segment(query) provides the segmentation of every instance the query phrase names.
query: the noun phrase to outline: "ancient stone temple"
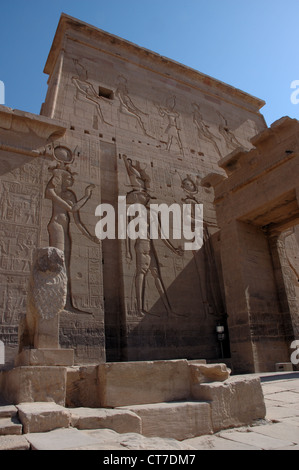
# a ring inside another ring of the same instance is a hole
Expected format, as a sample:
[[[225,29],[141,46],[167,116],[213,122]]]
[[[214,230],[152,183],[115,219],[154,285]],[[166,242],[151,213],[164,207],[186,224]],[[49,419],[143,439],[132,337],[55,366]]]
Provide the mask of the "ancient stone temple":
[[[279,244],[272,241],[271,251],[264,228],[276,222],[278,209],[268,213],[267,198],[249,204],[252,192],[236,194],[238,184],[246,185],[246,176],[258,179],[258,162],[262,159],[265,173],[270,169],[271,149],[276,150],[277,160],[283,155],[295,158],[299,135],[289,130],[287,121],[283,128],[269,130],[260,111],[263,101],[187,67],[63,14],[60,20],[44,70],[48,77],[48,91],[39,116],[0,106],[0,250],[0,340],[5,344],[5,368],[12,365],[18,352],[19,323],[26,312],[29,279],[35,247],[54,247],[64,253],[66,276],[65,306],[60,314],[59,341],[61,348],[74,350],[75,364],[174,359],[230,360],[237,371],[274,370],[276,363],[289,361],[289,346],[295,335],[297,308],[297,272],[296,268],[297,234],[294,223],[282,227]],[[122,221],[119,217],[120,206],[134,203],[188,206],[203,205],[203,243],[201,249],[185,250],[183,237],[165,237],[136,239],[118,236]],[[100,240],[96,235],[95,229],[100,219],[97,207],[115,208],[116,235]],[[272,196],[289,221],[297,210],[294,185]],[[225,341],[218,341],[216,326],[224,328]],[[279,148],[268,141],[281,142],[283,133],[284,144]],[[248,164],[240,165],[247,155],[252,156]],[[237,233],[232,225],[240,219]],[[289,206],[282,204],[287,194]],[[241,242],[243,234],[248,244]]]

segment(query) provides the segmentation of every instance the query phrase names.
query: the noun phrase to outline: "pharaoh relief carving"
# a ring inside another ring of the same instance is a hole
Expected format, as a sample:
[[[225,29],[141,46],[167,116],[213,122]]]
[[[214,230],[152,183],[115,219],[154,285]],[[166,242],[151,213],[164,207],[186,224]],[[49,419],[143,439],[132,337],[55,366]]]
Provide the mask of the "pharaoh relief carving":
[[[97,93],[92,83],[88,81],[88,73],[84,66],[76,59],[73,59],[74,65],[77,74],[72,77],[72,82],[76,89],[76,93],[74,97],[75,106],[80,97],[81,97],[86,101],[94,105],[95,111],[97,116],[99,117],[102,124],[112,125],[105,119],[104,114],[102,110],[102,104],[104,103],[110,105],[112,101]]]
[[[210,315],[220,318],[223,313],[221,294],[219,289],[219,285],[214,252],[208,226],[204,221],[203,228],[203,246],[199,251],[203,250],[203,256],[199,257],[198,255],[198,251],[193,251],[194,258],[199,278],[199,288],[202,300],[204,306],[205,316]],[[182,199],[182,203],[191,205],[191,226],[193,233],[196,226],[195,214],[196,214],[195,208],[196,204],[202,203],[196,197],[198,193],[199,179],[194,180],[190,175],[187,175],[181,179],[181,187],[186,195]]]
[[[127,86],[127,79],[123,75],[119,75],[117,83],[117,87],[115,93],[116,97],[120,100],[120,112],[121,112],[134,118],[137,122],[145,135],[149,137],[152,137],[148,132],[144,123],[144,117],[148,117],[148,114],[143,111],[138,107],[134,103],[131,98]]]
[[[56,166],[50,169],[52,175],[47,185],[45,192],[45,197],[52,201],[52,216],[48,226],[49,242],[49,246],[54,247],[64,252],[67,275],[68,280],[66,306],[65,310],[75,313],[81,313],[73,303],[72,290],[72,285],[70,271],[70,267],[72,252],[72,240],[70,230],[70,223],[71,215],[77,227],[82,234],[94,243],[98,244],[99,240],[95,236],[90,233],[81,220],[80,211],[92,196],[94,185],[90,185],[86,187],[84,196],[78,200],[76,195],[72,188],[76,174],[70,171],[69,164],[73,162],[74,155],[68,147],[58,146],[53,151],[54,158],[58,162]]]
[[[200,107],[197,103],[192,103],[193,113],[193,122],[195,125],[200,142],[202,139],[205,140],[211,144],[214,148],[216,152],[219,156],[221,159],[222,155],[218,145],[216,141],[216,137],[210,130],[210,126],[209,126],[205,123],[201,113],[200,111]]]
[[[192,103],[193,115],[193,122],[196,128],[199,139],[201,141],[203,140],[208,142],[214,149],[217,154],[221,158],[227,153],[237,148],[242,146],[242,145],[231,130],[228,124],[228,120],[218,111],[216,111],[219,118],[219,122],[213,133],[211,128],[205,121],[201,112],[200,105],[196,103]],[[221,152],[221,148],[224,143],[226,150]]]
[[[149,206],[150,200],[154,198],[149,194],[148,187],[149,179],[144,171],[141,167],[139,162],[133,164],[132,160],[123,155],[123,157],[131,184],[132,190],[127,193],[127,204],[140,204],[146,208],[147,212],[147,231],[143,234],[143,238],[137,238],[134,244],[135,258],[136,262],[135,277],[135,297],[133,302],[136,306],[138,315],[142,317],[148,315],[153,315],[151,311],[146,311],[146,278],[148,274],[151,274],[154,280],[155,286],[158,292],[168,315],[177,315],[173,310],[163,281],[158,257],[154,243],[150,236],[150,217]],[[162,239],[167,248],[172,251],[176,256],[183,256],[183,250],[179,247],[175,247],[168,239]],[[127,240],[127,258],[132,261],[131,240]],[[160,316],[161,315],[155,313],[154,315]]]
[[[224,139],[225,142],[228,149],[236,149],[234,148],[242,147],[242,145],[236,137],[229,127],[227,119],[218,111],[217,112],[217,113],[220,119],[220,122],[218,126],[219,133],[221,134]]]
[[[165,135],[167,139],[166,146],[166,150],[169,151],[175,146],[179,149],[180,153],[184,153],[180,134],[180,130],[179,121],[180,115],[176,109],[176,98],[174,95],[166,100],[166,106],[162,106],[156,105],[160,116],[166,120],[167,126],[164,131],[164,135]]]

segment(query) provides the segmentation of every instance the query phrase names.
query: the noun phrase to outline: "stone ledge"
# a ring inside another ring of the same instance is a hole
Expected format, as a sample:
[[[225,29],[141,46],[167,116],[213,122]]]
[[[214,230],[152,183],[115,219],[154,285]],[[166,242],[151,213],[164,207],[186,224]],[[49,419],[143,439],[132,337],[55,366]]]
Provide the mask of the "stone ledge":
[[[98,372],[100,392],[100,406],[104,408],[153,403],[157,403],[189,399],[190,395],[190,374],[188,360],[155,361],[130,362],[122,363],[107,363],[98,365]]]
[[[141,418],[135,413],[129,410],[111,409],[76,408],[70,410],[71,418],[71,426],[75,427],[80,430],[101,429],[110,429],[119,433],[128,433],[132,432],[141,434],[142,430],[141,423]]]
[[[122,407],[121,409],[129,410],[140,416],[142,424],[142,436],[149,437],[172,438],[180,441],[186,439],[193,437],[213,433],[211,418],[210,404],[202,402],[173,402],[171,403],[162,403]]]

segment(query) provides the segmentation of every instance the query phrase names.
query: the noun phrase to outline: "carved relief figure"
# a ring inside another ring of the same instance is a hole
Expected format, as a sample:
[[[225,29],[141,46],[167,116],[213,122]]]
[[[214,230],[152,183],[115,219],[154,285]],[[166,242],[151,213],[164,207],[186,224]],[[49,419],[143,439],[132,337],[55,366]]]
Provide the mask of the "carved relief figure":
[[[146,187],[146,179],[139,174],[139,186],[127,195],[127,204],[141,204],[146,208],[148,217],[147,232],[145,239],[137,238],[134,245],[136,257],[135,288],[138,313],[143,316],[147,314],[152,314],[151,312],[147,312],[145,308],[145,283],[147,274],[150,272],[154,279],[155,285],[166,310],[167,314],[174,314],[163,282],[157,254],[153,241],[150,236],[150,213],[148,204],[152,198],[144,188]],[[166,239],[162,239],[165,245],[174,253],[181,256],[183,253],[182,249],[174,247],[170,241]],[[128,159],[125,155],[123,156],[127,169],[130,169],[132,164],[130,159]],[[129,250],[129,257],[131,257],[131,253]]]
[[[219,318],[223,313],[223,309],[221,296],[218,285],[218,279],[214,253],[207,224],[204,221],[203,234],[204,243],[202,248],[204,256],[203,259],[203,268],[199,265],[198,252],[196,251],[192,251],[198,272],[199,278],[199,285],[202,299],[205,309],[205,314],[211,314]],[[191,217],[193,217],[194,222],[191,230],[194,231],[195,223],[195,205],[199,203],[195,197],[198,192],[198,188],[196,184],[188,174],[181,182],[181,186],[187,196],[181,200],[185,204],[189,204],[192,206]]]
[[[79,95],[82,95],[84,99],[94,104],[97,112],[102,122],[111,126],[111,124],[106,121],[103,114],[101,107],[102,101],[111,105],[111,101],[99,95],[94,88],[94,86],[88,80],[88,75],[86,69],[79,63],[77,59],[72,59],[75,65],[77,76],[72,77],[72,81],[76,88],[76,94],[74,98],[75,103]]]
[[[176,98],[177,97],[173,96],[166,101],[166,107],[157,106],[160,116],[167,117],[168,121],[168,125],[164,133],[167,135],[167,142],[166,149],[168,152],[175,141],[179,148],[181,153],[183,153],[183,148],[180,136],[180,130],[177,119],[181,116],[175,109],[176,103]]]
[[[193,110],[193,121],[197,129],[199,140],[204,139],[211,143],[220,157],[221,158],[222,156],[219,148],[215,140],[215,135],[209,130],[209,126],[204,122],[202,115],[200,111],[200,107],[198,104],[194,103],[192,104]]]
[[[130,115],[136,119],[145,135],[151,137],[147,132],[141,116],[148,116],[148,114],[139,109],[133,102],[129,95],[127,87],[127,80],[124,76],[120,75],[118,78],[117,88],[115,93],[119,100],[121,105],[120,108],[121,112]]]
[[[227,120],[218,110],[217,113],[219,116],[221,120],[221,122],[218,127],[220,133],[223,137],[225,141],[227,146],[230,147],[235,148],[242,147],[242,145],[237,139],[233,133],[229,128]]]
[[[71,292],[70,269],[71,245],[71,239],[69,226],[70,222],[70,215],[72,214],[74,222],[82,234],[95,243],[100,243],[96,236],[91,235],[82,222],[80,216],[80,210],[87,202],[91,196],[95,185],[90,185],[86,187],[84,196],[78,201],[76,195],[70,188],[74,185],[74,176],[67,167],[60,168],[59,166],[51,170],[53,175],[46,188],[45,197],[52,201],[52,216],[48,226],[49,240],[50,246],[55,247],[63,251],[65,256],[65,260],[68,277],[68,290],[66,306],[66,310],[77,311],[72,303]]]

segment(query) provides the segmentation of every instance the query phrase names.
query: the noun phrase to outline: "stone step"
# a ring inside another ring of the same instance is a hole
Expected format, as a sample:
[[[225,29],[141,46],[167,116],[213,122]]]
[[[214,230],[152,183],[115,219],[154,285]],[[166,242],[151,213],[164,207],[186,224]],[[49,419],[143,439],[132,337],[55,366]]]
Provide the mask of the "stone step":
[[[141,418],[135,413],[129,410],[95,408],[87,408],[74,408],[69,410],[71,415],[71,426],[81,430],[96,429],[110,429],[119,433],[141,433]]]
[[[68,428],[70,424],[70,412],[65,408],[52,402],[36,402],[34,403],[23,403],[17,406],[19,419],[23,425],[23,434],[32,433],[39,433],[51,431],[58,428]]]
[[[4,418],[16,416],[18,410],[17,409],[14,405],[0,405],[0,418]]]
[[[137,405],[122,407],[118,408],[124,410],[129,410],[140,416],[142,424],[142,435],[148,437],[172,438],[179,441],[193,437],[209,434],[213,432],[211,417],[211,410],[209,402],[180,402],[160,403],[144,405]]]
[[[14,416],[12,417],[4,417],[0,418],[0,436],[15,435],[21,435],[22,433],[22,425],[18,419]]]

